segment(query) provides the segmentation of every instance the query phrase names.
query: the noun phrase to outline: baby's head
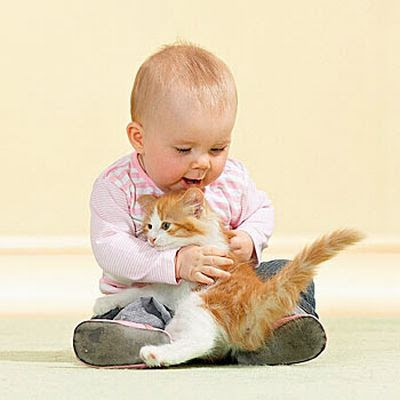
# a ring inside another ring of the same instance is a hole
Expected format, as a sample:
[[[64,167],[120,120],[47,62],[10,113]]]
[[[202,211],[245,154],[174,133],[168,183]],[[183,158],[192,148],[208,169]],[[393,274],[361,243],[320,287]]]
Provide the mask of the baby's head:
[[[146,60],[137,73],[131,97],[131,113],[132,121],[127,128],[129,140],[139,155],[139,161],[147,174],[164,193],[172,190],[183,189],[193,185],[203,188],[217,179],[222,172],[227,158],[237,107],[237,95],[233,77],[227,66],[219,59],[209,52],[191,44],[178,44],[167,46]]]

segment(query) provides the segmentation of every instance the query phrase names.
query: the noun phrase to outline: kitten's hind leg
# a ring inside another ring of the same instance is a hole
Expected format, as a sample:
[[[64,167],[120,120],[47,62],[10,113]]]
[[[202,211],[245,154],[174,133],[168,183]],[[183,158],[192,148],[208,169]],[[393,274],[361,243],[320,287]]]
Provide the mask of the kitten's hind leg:
[[[197,293],[193,293],[181,303],[180,303],[175,315],[165,330],[171,335],[173,343],[156,346],[144,346],[140,352],[140,356],[145,363],[151,367],[166,366],[180,364],[195,358],[204,357],[211,355],[216,346],[219,336],[219,328],[209,312],[201,306],[202,302]]]
[[[121,293],[112,294],[97,298],[94,305],[93,310],[95,316],[103,315],[115,308],[122,308],[129,304],[130,298],[125,293],[121,292]]]

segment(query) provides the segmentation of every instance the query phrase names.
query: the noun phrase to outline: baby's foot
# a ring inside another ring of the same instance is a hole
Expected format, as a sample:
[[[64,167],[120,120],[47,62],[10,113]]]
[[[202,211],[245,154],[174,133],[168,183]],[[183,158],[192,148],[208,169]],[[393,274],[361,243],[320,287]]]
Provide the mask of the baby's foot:
[[[264,346],[259,350],[252,352],[241,351],[235,354],[239,364],[252,365],[290,365],[305,362],[315,358],[324,350],[327,341],[325,332],[323,327],[319,320],[313,316],[303,312],[289,316],[278,321],[275,325],[274,333],[272,337],[268,338]]]
[[[73,337],[73,346],[76,356],[85,363],[92,366],[103,367],[124,367],[128,368],[133,367],[143,366],[142,360],[139,355],[140,350],[143,346],[156,348],[159,345],[164,345],[170,343],[170,337],[165,331],[140,324],[127,321],[109,320],[97,320],[94,319],[81,322],[75,329]]]

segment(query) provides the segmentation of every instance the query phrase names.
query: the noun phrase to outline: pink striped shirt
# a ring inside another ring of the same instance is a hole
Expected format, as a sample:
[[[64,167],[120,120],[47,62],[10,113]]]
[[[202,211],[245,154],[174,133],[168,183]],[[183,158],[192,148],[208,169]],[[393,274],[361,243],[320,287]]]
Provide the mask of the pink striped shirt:
[[[175,273],[175,256],[178,249],[159,251],[148,245],[141,232],[140,220],[144,217],[143,211],[136,200],[141,194],[152,194],[159,195],[163,193],[146,174],[138,162],[137,153],[133,152],[117,161],[104,171],[95,181],[90,201],[91,215],[91,242],[94,255],[99,265],[103,270],[103,276],[100,280],[100,291],[106,294],[118,292],[124,288],[142,283],[151,283],[158,282],[172,284],[177,284]],[[239,229],[248,233],[252,238],[258,260],[260,261],[262,250],[266,247],[273,228],[273,211],[271,203],[264,192],[258,190],[241,162],[228,158],[223,172],[217,180],[205,188],[205,196],[212,209],[217,212],[228,229]]]

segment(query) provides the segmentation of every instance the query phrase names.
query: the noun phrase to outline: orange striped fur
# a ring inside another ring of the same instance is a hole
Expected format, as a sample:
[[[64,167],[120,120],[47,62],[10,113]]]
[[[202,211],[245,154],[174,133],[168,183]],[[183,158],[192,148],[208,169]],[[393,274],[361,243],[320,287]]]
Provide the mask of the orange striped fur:
[[[296,307],[301,292],[305,290],[311,282],[316,273],[316,269],[319,264],[331,258],[344,248],[357,242],[362,239],[362,235],[354,230],[347,229],[336,231],[314,242],[311,246],[307,247],[280,271],[270,279],[264,282],[256,276],[254,263],[236,263],[226,268],[231,274],[231,278],[227,280],[221,280],[204,292],[203,297],[205,305],[228,334],[231,343],[239,348],[251,351],[258,349],[272,333],[274,323],[279,319],[291,313]]]

